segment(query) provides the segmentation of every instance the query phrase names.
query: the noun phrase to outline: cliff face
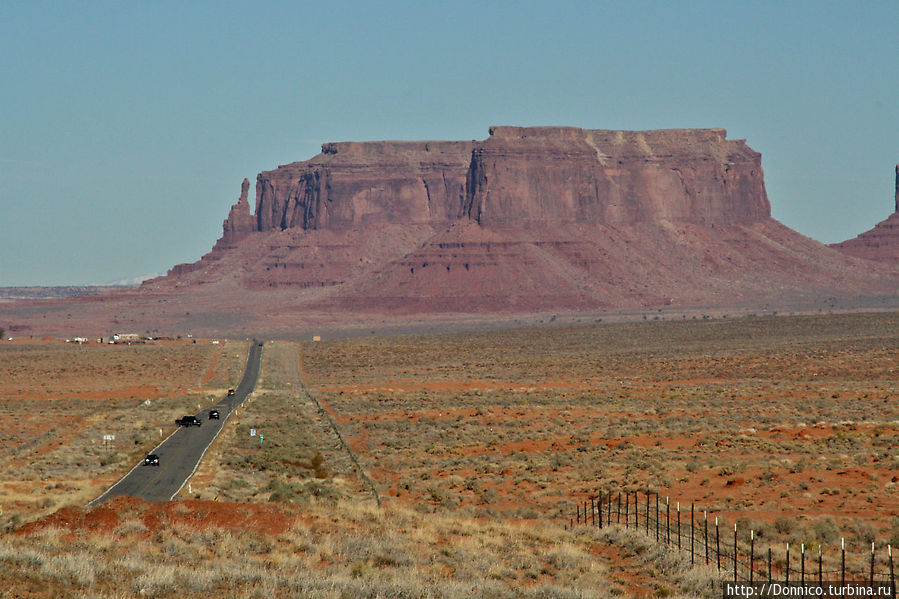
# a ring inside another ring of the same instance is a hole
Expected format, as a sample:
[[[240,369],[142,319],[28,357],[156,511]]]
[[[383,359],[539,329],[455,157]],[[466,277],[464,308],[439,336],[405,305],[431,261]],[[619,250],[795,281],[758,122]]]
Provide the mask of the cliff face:
[[[225,243],[250,233],[298,228],[306,230],[344,230],[380,223],[445,225],[468,218],[484,225],[509,225],[527,221],[572,222],[614,225],[667,220],[703,224],[728,224],[753,222],[770,216],[759,154],[748,147],[743,140],[726,140],[724,129],[698,130],[614,131],[556,127],[494,127],[484,142],[395,142],[325,143],[319,156],[261,173],[257,176],[255,218],[251,216],[244,192],[224,223]]]
[[[764,186],[760,154],[749,149],[744,141],[727,141],[724,129],[702,130],[618,131],[547,128],[496,127],[491,130],[491,137],[474,149],[469,176],[469,216],[482,224],[499,224],[517,221],[587,222],[605,225],[618,225],[661,220],[707,224],[730,224],[756,221],[771,214]]]
[[[444,224],[460,218],[463,213],[466,173],[471,157],[473,142],[393,142],[329,143],[322,145],[322,153],[310,160],[291,164],[258,174],[256,190],[256,231],[281,230],[291,228],[344,230],[377,223]]]
[[[895,183],[895,212],[886,219],[877,224],[874,228],[859,235],[855,238],[839,243],[829,246],[851,256],[894,265],[899,265],[899,165],[897,165]]]

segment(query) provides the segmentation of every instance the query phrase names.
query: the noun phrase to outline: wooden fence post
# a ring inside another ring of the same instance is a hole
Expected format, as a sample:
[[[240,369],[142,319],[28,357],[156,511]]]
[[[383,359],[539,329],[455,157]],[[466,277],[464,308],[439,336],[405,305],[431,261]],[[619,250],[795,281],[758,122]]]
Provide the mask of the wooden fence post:
[[[845,588],[845,539],[841,537],[841,586]]]
[[[716,547],[716,556],[717,568],[720,573],[721,567],[720,541],[719,531],[719,527],[718,518],[716,515],[715,520],[715,525]]]
[[[894,599],[897,595],[897,591],[895,579],[894,574],[893,557],[892,556],[891,545],[888,545],[889,570],[890,574],[890,579],[891,589]]]
[[[576,504],[576,516],[577,524],[580,525],[580,505],[578,504]]]
[[[612,500],[612,496],[611,492],[607,492],[607,525],[611,527],[611,518]]]
[[[666,496],[666,532],[667,544],[670,545],[670,500],[669,496]]]
[[[655,493],[656,499],[655,503],[656,519],[656,542],[658,543],[660,539],[660,529],[659,506],[659,497],[658,492]]]
[[[704,534],[705,556],[705,564],[708,565],[709,563],[709,554],[708,531],[708,523],[707,512],[708,511],[704,510]]]
[[[648,490],[646,493],[645,516],[645,534],[649,537],[650,529],[650,493]]]
[[[590,506],[591,522],[591,526],[595,526],[596,524],[595,513],[595,506],[594,497],[590,496]]]
[[[786,556],[785,579],[785,584],[789,585],[790,563],[790,548],[789,543],[786,543]]]
[[[804,587],[805,585],[805,555],[804,542],[801,545],[801,559],[800,580],[801,586]]]
[[[678,550],[681,551],[681,529],[680,508],[680,504],[681,503],[677,502],[677,542]]]
[[[617,524],[621,524],[621,493],[619,490],[617,497],[617,513],[616,517],[617,519]]]
[[[694,526],[695,522],[694,513],[694,505],[691,501],[691,507],[690,532],[690,539],[691,565],[695,564],[694,563]]]
[[[750,530],[750,558],[749,567],[750,565],[749,574],[749,581],[752,586],[754,579],[754,530]]]
[[[737,542],[737,523],[734,523],[734,532],[733,555],[733,571],[734,583],[737,584],[737,563],[738,565],[737,556],[738,549]]]
[[[639,502],[638,493],[636,490],[634,493],[635,500],[634,505],[635,525],[635,529],[639,532]]]
[[[626,529],[629,528],[629,506],[630,502],[629,501],[630,494],[626,492],[625,497],[625,525]]]
[[[603,499],[602,490],[599,490],[599,495],[597,504],[598,510],[598,518],[599,528],[602,529],[603,527],[603,514],[602,507]]]
[[[870,584],[872,588],[874,585],[874,573],[875,551],[875,545],[872,541],[871,548],[870,571]]]

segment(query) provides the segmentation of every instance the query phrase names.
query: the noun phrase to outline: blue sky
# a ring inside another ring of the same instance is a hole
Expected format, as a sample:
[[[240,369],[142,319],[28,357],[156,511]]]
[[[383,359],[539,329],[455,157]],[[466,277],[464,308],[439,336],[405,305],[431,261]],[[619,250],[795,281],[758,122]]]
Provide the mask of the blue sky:
[[[3,0],[0,13],[0,286],[103,283],[165,271],[176,263],[194,261],[211,248],[244,177],[317,154],[325,141],[393,139],[484,139],[490,125],[562,125],[606,129],[723,127],[761,153],[774,217],[822,243],[840,241],[861,233],[893,213],[894,168],[899,160],[899,11],[895,1],[835,2],[375,2],[60,2]]]

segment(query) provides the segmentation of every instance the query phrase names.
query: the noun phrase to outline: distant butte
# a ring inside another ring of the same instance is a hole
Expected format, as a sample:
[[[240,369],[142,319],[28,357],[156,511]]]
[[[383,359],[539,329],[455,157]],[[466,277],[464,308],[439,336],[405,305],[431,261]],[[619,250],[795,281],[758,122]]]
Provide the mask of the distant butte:
[[[787,310],[882,309],[899,304],[899,264],[861,258],[841,247],[834,249],[803,236],[772,219],[759,155],[742,140],[727,140],[725,129],[687,129],[644,131],[587,130],[569,127],[493,127],[484,141],[396,141],[324,143],[318,156],[258,174],[252,207],[247,179],[223,226],[223,235],[200,261],[174,266],[166,276],[146,282],[136,291],[51,310],[39,316],[16,314],[36,328],[50,328],[53,314],[70,314],[108,329],[125,322],[131,328],[177,332],[282,335],[315,326],[475,318],[497,319],[545,313],[596,314],[655,312],[686,314]]]
[[[895,211],[885,220],[877,224],[874,228],[859,235],[855,238],[839,243],[829,245],[833,248],[852,256],[899,266],[899,164],[896,168],[895,203]]]

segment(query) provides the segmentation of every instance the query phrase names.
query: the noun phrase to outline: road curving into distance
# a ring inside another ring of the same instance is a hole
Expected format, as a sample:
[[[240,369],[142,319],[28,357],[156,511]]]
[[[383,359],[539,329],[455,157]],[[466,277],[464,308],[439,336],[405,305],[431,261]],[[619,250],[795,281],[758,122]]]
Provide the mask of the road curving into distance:
[[[264,342],[255,340],[249,350],[245,372],[233,395],[223,397],[215,404],[207,407],[195,414],[202,422],[201,426],[181,426],[151,452],[159,456],[160,466],[144,466],[142,459],[132,470],[100,496],[87,505],[93,506],[115,496],[124,495],[138,497],[151,502],[170,501],[177,495],[195,471],[208,448],[222,430],[231,414],[255,388],[260,370]],[[217,409],[220,413],[220,420],[208,420],[209,409]]]

